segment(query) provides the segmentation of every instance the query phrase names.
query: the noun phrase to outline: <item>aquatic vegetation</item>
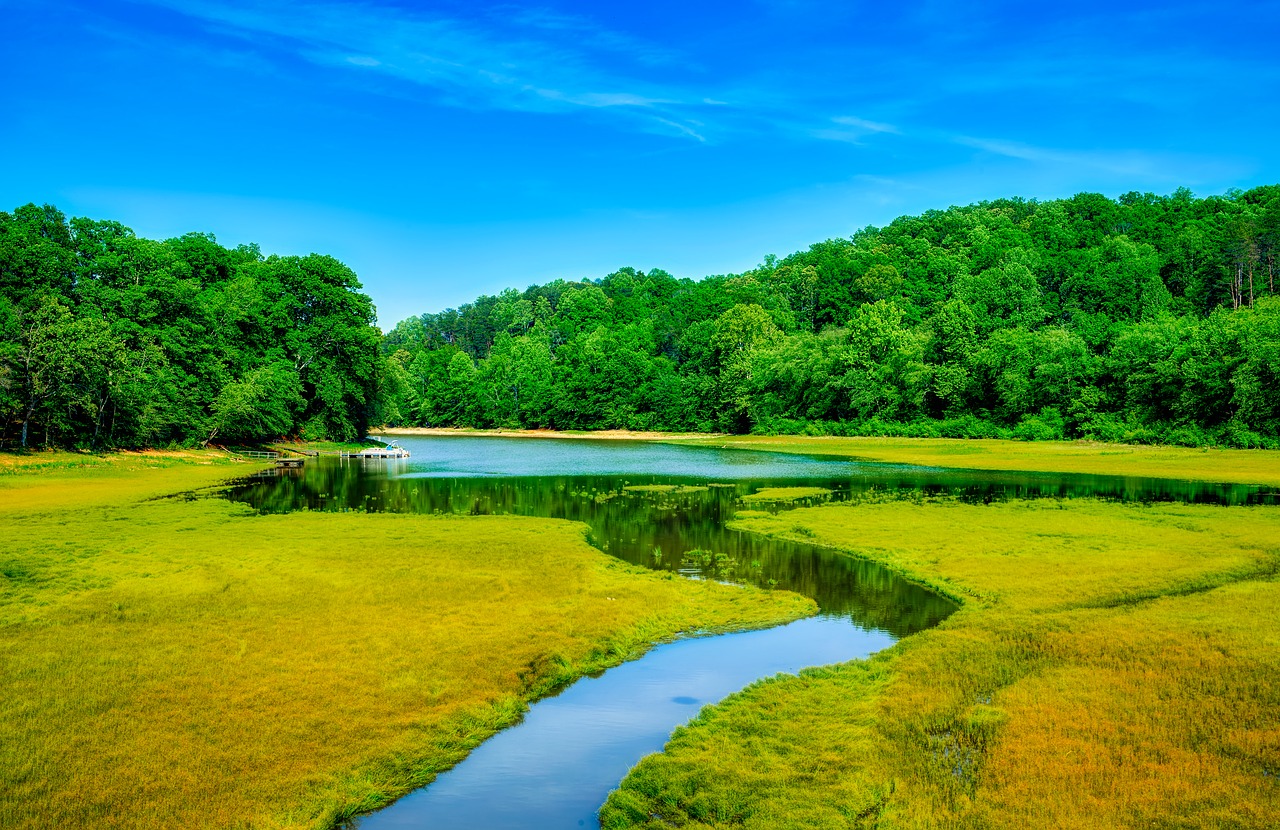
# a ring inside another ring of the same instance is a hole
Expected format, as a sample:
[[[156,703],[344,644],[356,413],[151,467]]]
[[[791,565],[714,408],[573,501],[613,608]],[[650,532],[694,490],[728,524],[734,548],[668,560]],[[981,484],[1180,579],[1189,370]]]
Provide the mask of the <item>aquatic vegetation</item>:
[[[630,485],[623,487],[624,491],[631,493],[644,494],[677,494],[705,492],[710,488],[704,486],[677,484],[651,484],[649,485]]]
[[[270,516],[221,499],[157,497],[216,484],[231,474],[257,468],[208,453],[5,458],[0,482],[0,778],[0,827],[327,827],[429,781],[493,732],[519,718],[528,701],[685,631],[709,631],[767,625],[812,613],[813,603],[796,595],[674,578],[619,562],[588,546],[580,524],[510,516],[471,517],[305,512]]]
[[[740,501],[744,504],[751,505],[779,505],[812,504],[827,500],[833,494],[829,488],[796,486],[798,487],[767,487],[761,488],[755,492],[741,497]]]
[[[705,486],[680,484],[650,484],[646,485],[626,485],[615,491],[600,492],[593,497],[596,504],[603,504],[615,499],[624,498],[652,498],[655,506],[668,508],[679,502],[667,497],[678,497],[708,492],[709,487]]]
[[[1271,826],[1280,807],[1280,785],[1270,772],[1280,766],[1280,581],[1280,509],[1171,504],[1144,505],[1077,499],[985,504],[895,501],[824,505],[773,516],[757,512],[741,515],[735,527],[773,536],[814,540],[884,563],[965,603],[960,611],[936,628],[918,633],[873,658],[757,683],[675,732],[664,753],[641,761],[600,813],[605,827],[1066,827],[1168,826],[1213,828]]]

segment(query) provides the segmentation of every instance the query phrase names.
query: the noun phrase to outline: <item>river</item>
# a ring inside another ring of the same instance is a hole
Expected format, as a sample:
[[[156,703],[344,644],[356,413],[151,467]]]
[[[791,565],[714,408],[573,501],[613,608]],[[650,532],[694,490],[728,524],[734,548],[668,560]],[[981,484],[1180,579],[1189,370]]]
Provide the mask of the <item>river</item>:
[[[531,830],[597,827],[596,812],[610,791],[643,755],[660,750],[672,730],[709,705],[763,677],[868,656],[946,618],[956,605],[876,564],[820,547],[771,540],[729,530],[724,525],[740,509],[788,510],[789,503],[744,504],[743,499],[766,487],[818,488],[806,501],[947,497],[973,500],[1094,497],[1129,500],[1170,500],[1240,504],[1276,500],[1265,488],[1118,477],[969,471],[856,462],[822,457],[629,441],[447,436],[402,439],[412,457],[401,460],[312,459],[299,471],[269,471],[230,490],[229,497],[270,513],[298,510],[532,515],[584,522],[597,548],[641,566],[705,578],[797,591],[818,601],[818,616],[768,630],[689,638],[658,646],[640,658],[574,684],[534,704],[522,722],[492,738],[432,784],[357,822],[360,830],[395,828],[527,828]]]

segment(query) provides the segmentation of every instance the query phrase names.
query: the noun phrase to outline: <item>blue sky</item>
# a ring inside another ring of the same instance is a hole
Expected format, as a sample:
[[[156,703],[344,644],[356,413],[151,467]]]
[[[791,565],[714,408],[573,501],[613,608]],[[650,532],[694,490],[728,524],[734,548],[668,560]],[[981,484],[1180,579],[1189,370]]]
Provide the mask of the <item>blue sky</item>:
[[[0,59],[0,210],[31,201],[54,203],[70,214],[116,219],[153,238],[207,230],[225,244],[258,242],[267,253],[333,253],[358,271],[387,328],[405,317],[549,279],[598,277],[627,264],[692,277],[746,270],[771,253],[780,255],[908,213],[1010,195],[1051,198],[1082,192],[1171,191],[1183,185],[1202,195],[1280,181],[1278,3],[877,3],[764,0],[734,2],[548,3],[150,0],[52,3],[0,1],[7,37]]]

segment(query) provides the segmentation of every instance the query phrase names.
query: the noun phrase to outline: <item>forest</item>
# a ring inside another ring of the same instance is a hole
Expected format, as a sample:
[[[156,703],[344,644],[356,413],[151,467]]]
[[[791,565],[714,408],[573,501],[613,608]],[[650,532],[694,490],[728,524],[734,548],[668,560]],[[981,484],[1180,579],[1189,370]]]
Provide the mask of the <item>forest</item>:
[[[1129,193],[1115,200],[1091,193],[1054,201],[1006,199],[905,217],[777,259],[771,256],[750,272],[693,280],[625,268],[596,281],[556,282],[479,298],[468,305],[403,321],[384,337],[402,422],[407,425],[1013,438],[1036,439],[1087,438],[1109,441],[1250,447],[1276,446],[1280,430],[1280,297],[1276,293],[1277,249],[1280,245],[1280,185],[1199,199],[1183,188],[1169,196]]]
[[[1199,199],[1183,188],[1168,196],[1131,193],[1114,200],[1094,193],[1053,201],[1006,199],[925,213],[824,242],[743,273],[695,280],[627,267],[596,280],[550,282],[405,320],[381,336],[373,307],[352,270],[329,256],[264,256],[256,246],[222,247],[211,234],[147,241],[117,222],[67,218],[54,207],[28,205],[0,215],[0,442],[5,446],[140,447],[253,441],[285,436],[350,440],[374,425],[548,428],[1097,440],[1247,447],[1280,446],[1280,299],[1275,288],[1280,241],[1280,184]]]
[[[351,269],[328,256],[263,256],[254,245],[225,249],[211,235],[191,234],[161,242],[140,238],[118,222],[67,218],[55,208],[30,204],[0,215],[0,439],[6,447],[58,446],[91,449],[187,445],[256,440],[287,435],[345,440],[362,437],[369,426],[388,420],[394,403],[373,306]]]

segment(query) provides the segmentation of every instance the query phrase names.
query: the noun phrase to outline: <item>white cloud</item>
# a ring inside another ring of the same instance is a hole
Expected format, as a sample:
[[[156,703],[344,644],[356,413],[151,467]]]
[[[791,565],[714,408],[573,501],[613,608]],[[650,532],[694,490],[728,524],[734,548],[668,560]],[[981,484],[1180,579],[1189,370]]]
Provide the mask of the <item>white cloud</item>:
[[[900,131],[895,125],[872,121],[852,116],[841,116],[832,119],[833,123],[855,128],[866,133],[891,133],[896,134]]]
[[[1086,170],[1122,177],[1132,181],[1166,181],[1187,185],[1189,181],[1237,176],[1241,174],[1239,161],[1175,153],[1112,149],[1080,150],[1041,147],[1015,141],[959,135],[950,137],[954,143],[974,148],[991,154],[1026,162],[1045,168]]]
[[[329,0],[281,0],[273,3],[213,2],[209,0],[147,0],[208,22],[242,39],[289,51],[317,64],[335,67],[356,67],[437,91],[450,104],[475,108],[535,111],[571,111],[575,109],[620,112],[643,129],[702,139],[687,111],[701,108],[704,95],[634,77],[621,76],[603,68],[582,43],[584,39],[612,53],[621,50],[650,62],[658,60],[660,50],[649,50],[639,41],[611,33],[582,18],[527,11],[502,18],[511,27],[485,26],[452,18],[363,3],[340,3]]]

